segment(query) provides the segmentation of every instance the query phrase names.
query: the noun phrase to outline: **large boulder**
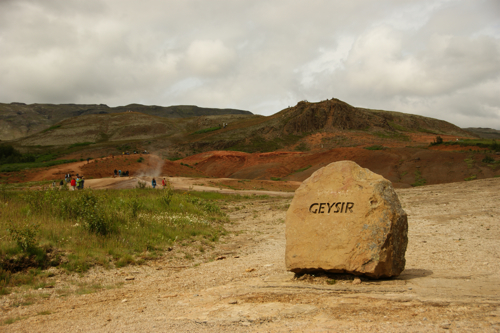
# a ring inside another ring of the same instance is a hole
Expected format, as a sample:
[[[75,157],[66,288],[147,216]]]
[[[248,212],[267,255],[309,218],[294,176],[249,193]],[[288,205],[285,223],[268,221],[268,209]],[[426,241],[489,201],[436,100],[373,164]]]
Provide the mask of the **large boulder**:
[[[405,268],[405,253],[407,246],[407,217],[392,186],[391,182],[351,161],[334,162],[316,171],[296,190],[294,198],[287,212],[286,221],[286,266],[288,270],[297,273],[303,273],[322,270],[334,273],[349,273],[377,278],[398,276]]]

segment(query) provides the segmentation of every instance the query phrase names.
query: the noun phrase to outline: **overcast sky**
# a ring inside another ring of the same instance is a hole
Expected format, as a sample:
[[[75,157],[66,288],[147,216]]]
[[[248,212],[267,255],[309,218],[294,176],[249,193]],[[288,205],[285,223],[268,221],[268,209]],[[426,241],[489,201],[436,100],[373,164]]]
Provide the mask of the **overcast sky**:
[[[186,104],[210,107],[243,109],[264,115],[271,115],[302,100],[314,102],[336,97],[354,106],[412,113],[442,119],[463,127],[488,127],[500,129],[500,0],[306,0],[168,0],[160,1],[140,0],[67,0],[51,1],[0,0],[0,102],[105,104],[115,106],[136,103],[165,106]]]

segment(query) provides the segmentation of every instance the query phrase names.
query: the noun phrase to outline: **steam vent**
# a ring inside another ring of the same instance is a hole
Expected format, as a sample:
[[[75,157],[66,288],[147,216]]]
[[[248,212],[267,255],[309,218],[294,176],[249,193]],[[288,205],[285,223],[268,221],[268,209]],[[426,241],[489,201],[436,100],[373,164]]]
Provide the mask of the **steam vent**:
[[[368,276],[372,278],[384,278],[398,276],[405,268],[405,254],[408,240],[407,233],[408,229],[407,216],[402,207],[390,181],[350,161],[339,161],[320,169],[303,182],[296,192],[286,216],[286,266],[288,270],[297,273],[303,273],[317,271],[327,271],[333,273],[349,273]]]

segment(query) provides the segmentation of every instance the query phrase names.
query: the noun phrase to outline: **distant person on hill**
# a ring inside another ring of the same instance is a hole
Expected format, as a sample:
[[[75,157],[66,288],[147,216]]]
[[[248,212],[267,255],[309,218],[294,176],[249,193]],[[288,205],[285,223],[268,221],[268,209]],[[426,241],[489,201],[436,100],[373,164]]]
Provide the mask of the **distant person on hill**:
[[[124,175],[127,177],[129,176],[129,171],[127,170]]]
[[[166,181],[164,177],[163,179],[162,182],[162,186],[164,190],[166,186]]]
[[[79,188],[83,190],[84,188],[84,178],[82,175],[81,180],[81,188]]]
[[[89,164],[90,158],[88,156],[87,160],[87,164]]]
[[[62,179],[59,184],[60,186],[61,189],[64,185],[64,183]]]
[[[73,178],[71,178],[70,184],[73,189],[73,191],[76,190],[76,180]]]
[[[118,172],[115,168],[114,171],[114,177],[118,176],[117,175],[117,171]]]
[[[121,177],[122,172],[120,171],[122,170],[118,170],[119,177]]]
[[[156,181],[154,177],[152,180],[152,186],[154,190],[156,186]]]
[[[55,188],[56,186],[56,182],[57,181],[53,180],[52,187]]]
[[[77,177],[76,182],[76,189],[80,190],[81,188],[81,178],[79,177]]]

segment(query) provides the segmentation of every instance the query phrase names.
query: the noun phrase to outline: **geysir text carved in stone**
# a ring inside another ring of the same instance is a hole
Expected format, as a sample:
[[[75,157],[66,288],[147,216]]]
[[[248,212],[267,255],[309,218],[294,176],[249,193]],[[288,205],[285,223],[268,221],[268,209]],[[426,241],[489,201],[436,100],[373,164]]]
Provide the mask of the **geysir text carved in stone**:
[[[331,204],[327,202],[328,203],[314,203],[309,207],[309,211],[312,213],[316,214],[331,213],[346,213],[348,212],[353,213],[354,202],[334,202]]]

